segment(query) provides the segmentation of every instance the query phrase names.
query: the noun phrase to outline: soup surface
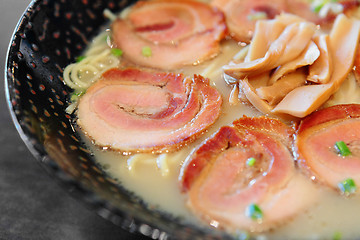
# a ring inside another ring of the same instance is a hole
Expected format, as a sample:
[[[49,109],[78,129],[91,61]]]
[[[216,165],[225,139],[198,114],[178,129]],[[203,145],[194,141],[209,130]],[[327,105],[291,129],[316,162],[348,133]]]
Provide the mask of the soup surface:
[[[241,44],[231,39],[221,41],[220,54],[214,58],[193,66],[184,67],[173,71],[177,73],[182,73],[186,76],[192,76],[198,74],[210,79],[210,84],[221,93],[223,100],[220,118],[195,141],[174,152],[166,152],[153,154],[149,153],[140,153],[130,154],[108,151],[106,147],[101,148],[93,144],[85,135],[84,139],[90,150],[94,153],[96,160],[105,172],[118,181],[118,183],[145,201],[150,207],[154,207],[190,222],[203,225],[205,224],[193,215],[186,205],[186,195],[180,192],[179,179],[181,167],[194,149],[219,130],[222,126],[231,125],[233,121],[240,118],[244,115],[251,117],[264,115],[249,104],[233,101],[229,102],[229,98],[233,99],[231,87],[225,82],[222,67],[227,64],[245,48],[246,44]],[[310,183],[310,195],[301,197],[305,199],[316,196],[314,203],[308,208],[287,222],[269,231],[253,234],[260,239],[336,239],[340,236],[344,239],[352,239],[360,237],[360,230],[357,225],[360,220],[360,195],[346,197],[308,177],[298,171],[295,180]],[[360,104],[360,89],[353,74],[349,75],[340,88],[323,106],[330,106],[343,103],[355,103]],[[99,56],[106,50],[110,50],[111,43],[108,29],[95,39],[83,55],[87,57]],[[119,60],[106,57],[98,58],[89,64],[105,65],[104,69],[119,64]],[[88,85],[95,81],[99,75],[90,70],[82,70],[83,78],[95,78]],[[75,109],[76,105],[70,106],[69,111]],[[217,227],[216,224],[208,227]],[[85,66],[90,63],[84,62]],[[290,119],[287,123],[291,123]]]

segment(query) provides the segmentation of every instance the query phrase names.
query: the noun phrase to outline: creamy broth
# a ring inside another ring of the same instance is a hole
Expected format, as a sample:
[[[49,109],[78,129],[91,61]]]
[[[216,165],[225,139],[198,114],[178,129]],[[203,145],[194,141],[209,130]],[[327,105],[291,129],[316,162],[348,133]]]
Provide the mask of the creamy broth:
[[[120,184],[140,197],[150,204],[159,206],[164,210],[179,216],[183,216],[192,218],[185,205],[185,198],[180,192],[178,181],[181,167],[185,160],[196,147],[213,134],[220,128],[225,125],[231,125],[234,120],[244,115],[251,116],[261,116],[262,114],[255,109],[247,105],[239,104],[235,106],[231,106],[227,100],[230,94],[230,87],[223,81],[221,66],[225,64],[232,59],[234,55],[243,48],[233,41],[229,40],[222,44],[222,52],[219,56],[212,60],[196,66],[187,67],[179,71],[183,73],[187,76],[192,76],[195,74],[200,74],[211,79],[211,85],[215,87],[220,91],[223,98],[222,111],[218,120],[204,133],[194,142],[184,147],[177,152],[160,154],[137,154],[125,156],[121,153],[107,152],[91,144],[87,144],[94,154],[98,162],[109,175],[118,180]]]
[[[261,116],[262,114],[250,105],[239,103],[231,106],[228,100],[231,92],[230,86],[224,81],[221,67],[229,62],[243,47],[234,41],[226,39],[222,44],[221,53],[213,59],[195,66],[186,67],[178,71],[188,76],[195,74],[200,74],[210,79],[212,85],[219,90],[223,98],[222,113],[218,120],[201,136],[194,142],[182,148],[177,152],[157,154],[134,154],[129,156],[99,148],[86,139],[89,148],[95,156],[96,160],[105,172],[118,181],[119,184],[143,200],[150,206],[197,224],[203,224],[186,208],[186,196],[181,193],[178,180],[180,173],[181,166],[194,149],[206,139],[215,133],[221,126],[230,125],[235,120],[245,115],[250,116]],[[312,206],[277,228],[256,236],[261,239],[332,239],[336,233],[340,233],[343,239],[360,237],[360,230],[357,225],[360,220],[360,196],[344,197],[337,192],[310,179],[299,171],[297,180],[306,183],[312,193],[307,196],[298,196],[304,198],[313,197],[317,198]],[[360,89],[351,73],[340,89],[324,106],[328,106],[342,103],[360,103]],[[107,43],[102,41],[95,41],[87,51],[100,47]]]

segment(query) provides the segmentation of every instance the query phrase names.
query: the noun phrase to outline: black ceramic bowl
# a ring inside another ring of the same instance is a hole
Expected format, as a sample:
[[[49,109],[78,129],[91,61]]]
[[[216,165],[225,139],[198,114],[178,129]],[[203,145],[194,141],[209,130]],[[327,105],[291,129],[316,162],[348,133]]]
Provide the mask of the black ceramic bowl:
[[[73,116],[67,114],[65,110],[71,89],[64,85],[62,81],[63,69],[80,55],[87,45],[89,40],[98,34],[102,26],[107,25],[107,19],[102,15],[105,8],[117,13],[133,2],[117,0],[37,0],[32,2],[20,20],[10,43],[6,65],[6,89],[7,99],[13,119],[21,137],[37,160],[44,168],[87,205],[92,207],[98,214],[129,231],[137,232],[155,239],[224,239],[228,237],[219,232],[212,231],[189,225],[181,220],[152,209],[130,193],[119,186],[97,166],[90,153],[80,139],[79,135],[73,127],[71,120]]]

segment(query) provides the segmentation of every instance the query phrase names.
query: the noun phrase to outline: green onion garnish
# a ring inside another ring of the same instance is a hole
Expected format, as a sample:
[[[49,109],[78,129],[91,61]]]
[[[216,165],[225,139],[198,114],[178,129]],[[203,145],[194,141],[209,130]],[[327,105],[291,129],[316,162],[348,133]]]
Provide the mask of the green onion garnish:
[[[86,91],[76,91],[72,93],[70,99],[71,102],[74,102],[78,100],[80,96],[81,97],[85,92]]]
[[[320,4],[318,5],[317,5],[313,7],[313,11],[316,13],[319,13],[321,9],[324,5],[325,4]]]
[[[123,52],[121,49],[117,48],[112,48],[111,50],[111,54],[115,56],[115,57],[119,57],[122,56]]]
[[[152,51],[150,47],[148,46],[146,46],[142,48],[142,55],[146,57],[151,57],[152,55]]]
[[[349,195],[356,192],[356,185],[353,179],[351,178],[349,178],[339,183],[338,186],[342,193],[348,196]]]
[[[341,240],[342,239],[342,235],[341,232],[335,232],[332,239],[335,240]]]
[[[78,97],[79,96],[73,95],[71,95],[70,101],[73,102],[77,101]]]
[[[257,160],[253,157],[249,157],[251,158],[247,159],[246,163],[248,167],[249,166],[252,167],[252,165],[253,167],[256,161]]]
[[[76,62],[80,62],[87,57],[83,56],[79,56],[76,58]]]
[[[335,143],[335,147],[340,155],[343,156],[347,156],[351,155],[351,152],[347,146],[344,142],[345,141],[338,141]]]
[[[257,204],[252,204],[248,206],[246,210],[246,215],[249,217],[254,220],[261,220],[263,218],[263,214],[261,209],[260,208]]]
[[[326,5],[330,3],[336,3],[339,1],[337,0],[313,0],[311,4],[312,8],[312,9],[315,13],[319,13],[322,8]]]

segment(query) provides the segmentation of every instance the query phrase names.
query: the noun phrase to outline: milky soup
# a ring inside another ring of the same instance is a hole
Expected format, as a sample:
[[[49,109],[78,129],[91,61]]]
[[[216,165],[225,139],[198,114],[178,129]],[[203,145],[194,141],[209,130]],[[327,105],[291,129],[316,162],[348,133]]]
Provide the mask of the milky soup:
[[[234,121],[244,116],[253,117],[265,116],[279,119],[290,126],[299,122],[302,118],[294,117],[281,118],[277,115],[264,114],[247,101],[244,101],[244,97],[236,84],[230,84],[235,80],[224,74],[223,67],[235,59],[244,59],[250,46],[227,37],[220,42],[220,51],[216,56],[193,65],[172,69],[167,71],[156,69],[151,71],[180,73],[191,77],[195,74],[200,75],[210,80],[210,86],[218,90],[222,98],[220,114],[216,121],[204,131],[193,141],[186,142],[176,149],[144,152],[124,151],[117,151],[108,146],[98,146],[95,139],[87,135],[85,130],[84,139],[89,149],[94,155],[97,162],[104,172],[114,179],[120,185],[144,201],[148,206],[180,218],[203,227],[216,228],[227,231],[231,234],[237,232],[232,228],[228,228],[221,223],[205,221],[188,207],[188,198],[187,193],[182,191],[181,184],[182,167],[198,147],[215,134],[224,126],[231,126]],[[306,195],[295,196],[302,201],[310,203],[293,216],[277,223],[269,230],[257,232],[250,229],[239,229],[249,233],[256,238],[263,239],[355,239],[360,237],[360,231],[358,225],[360,218],[360,197],[357,193],[346,196],[324,184],[311,174],[299,167],[294,159],[296,171],[294,178],[298,185],[306,188]],[[123,64],[125,56],[112,42],[111,31],[107,29],[94,39],[84,54],[85,59],[65,70],[65,82],[75,90],[67,111],[76,113],[78,103],[86,93],[86,89],[97,81],[106,70],[120,66],[120,70],[129,67],[143,69],[143,66]],[[360,89],[355,76],[351,71],[338,89],[320,108],[349,103],[360,104]],[[126,11],[118,16],[125,16],[131,8]],[[115,17],[112,13],[106,12],[109,17]],[[77,79],[71,78],[71,74],[77,75]],[[296,157],[296,153],[290,153]]]

